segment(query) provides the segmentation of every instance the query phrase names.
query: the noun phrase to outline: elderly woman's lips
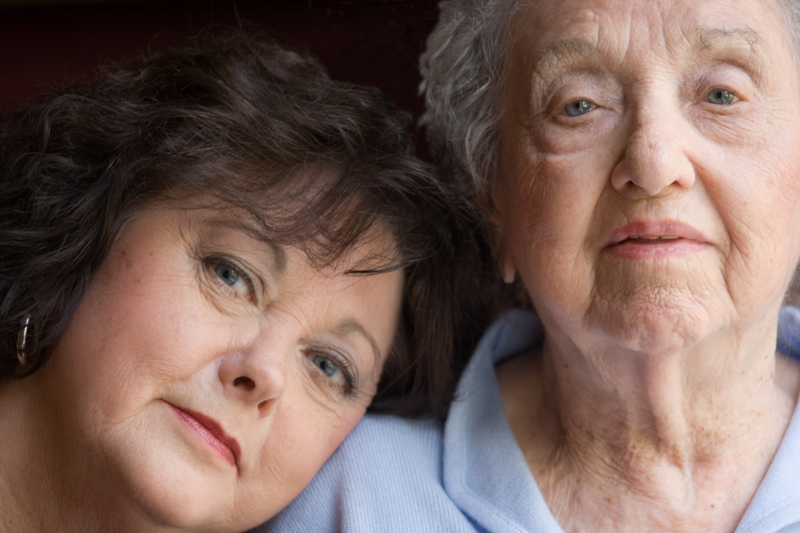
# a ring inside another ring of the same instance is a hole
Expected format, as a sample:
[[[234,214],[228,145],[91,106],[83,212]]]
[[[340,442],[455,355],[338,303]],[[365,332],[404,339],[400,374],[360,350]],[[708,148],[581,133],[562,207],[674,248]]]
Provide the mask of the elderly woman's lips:
[[[240,448],[237,441],[228,435],[216,421],[200,413],[177,407],[167,402],[169,406],[184,425],[204,443],[215,451],[227,462],[233,466],[237,466],[240,453]]]
[[[622,242],[609,246],[608,251],[614,255],[631,259],[665,259],[683,256],[698,252],[706,248],[706,244],[691,240],[679,238],[667,240],[656,239],[652,240],[638,238],[636,239],[628,239]]]
[[[700,232],[688,225],[668,219],[642,220],[634,221],[613,231],[606,244],[606,249],[615,255],[635,259],[653,259],[675,257],[695,253],[704,249],[708,246],[706,239]]]

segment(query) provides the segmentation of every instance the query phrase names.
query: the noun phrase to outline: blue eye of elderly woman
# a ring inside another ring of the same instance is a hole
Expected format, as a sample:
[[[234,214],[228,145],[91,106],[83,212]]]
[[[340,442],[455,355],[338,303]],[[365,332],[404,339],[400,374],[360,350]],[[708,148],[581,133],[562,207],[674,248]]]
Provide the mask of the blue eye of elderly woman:
[[[707,94],[707,98],[710,103],[718,105],[728,105],[739,99],[734,93],[724,89],[713,89]]]
[[[573,117],[583,115],[589,112],[595,108],[594,104],[588,101],[584,100],[577,100],[567,104],[564,108],[565,113],[569,116]]]

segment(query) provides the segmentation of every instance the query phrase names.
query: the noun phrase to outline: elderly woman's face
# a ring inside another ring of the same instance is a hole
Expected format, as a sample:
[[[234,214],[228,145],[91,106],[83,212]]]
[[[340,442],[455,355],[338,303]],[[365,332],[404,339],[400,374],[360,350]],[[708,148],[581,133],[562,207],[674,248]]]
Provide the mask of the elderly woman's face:
[[[492,195],[505,263],[515,265],[545,323],[577,343],[609,339],[635,350],[677,349],[722,328],[735,327],[777,310],[798,258],[800,169],[800,93],[795,53],[773,0],[710,1],[684,0],[565,0],[556,2],[537,1],[515,18],[509,80],[503,103],[500,163]]]
[[[91,457],[98,470],[90,475],[108,482],[108,500],[127,500],[146,517],[166,525],[201,526],[217,531],[246,529],[274,514],[298,493],[359,420],[373,396],[396,326],[401,301],[402,271],[361,277],[342,273],[367,254],[386,252],[387,240],[377,239],[353,252],[334,269],[322,273],[310,267],[303,254],[290,248],[276,249],[243,229],[234,214],[205,209],[186,211],[154,207],[141,213],[126,227],[94,279],[49,363],[33,377],[54,400],[53,416],[61,432],[66,459]]]

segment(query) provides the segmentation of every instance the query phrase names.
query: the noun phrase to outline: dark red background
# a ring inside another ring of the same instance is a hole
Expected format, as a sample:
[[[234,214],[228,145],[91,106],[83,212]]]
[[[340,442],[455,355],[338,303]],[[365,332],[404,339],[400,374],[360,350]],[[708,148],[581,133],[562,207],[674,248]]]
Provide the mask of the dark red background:
[[[162,48],[203,31],[221,31],[241,26],[301,51],[309,52],[320,59],[334,78],[377,86],[392,97],[399,106],[418,115],[423,103],[417,95],[419,80],[417,60],[438,13],[435,0],[196,0],[7,8],[0,9],[0,109],[5,109],[27,98],[75,80],[90,78],[100,65],[141,56],[148,51]]]

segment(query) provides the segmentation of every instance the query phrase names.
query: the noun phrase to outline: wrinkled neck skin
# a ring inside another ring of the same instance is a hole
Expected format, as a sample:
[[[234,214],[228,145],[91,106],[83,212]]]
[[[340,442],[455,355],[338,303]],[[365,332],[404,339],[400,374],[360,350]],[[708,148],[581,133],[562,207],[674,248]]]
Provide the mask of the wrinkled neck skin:
[[[547,333],[543,348],[516,358],[497,368],[497,373],[509,422],[531,470],[553,514],[565,531],[734,531],[767,470],[792,416],[800,387],[798,364],[775,352],[777,310],[743,330],[724,330],[681,349],[656,353],[632,352],[608,342],[595,342],[580,349],[552,324],[545,322]]]
[[[36,386],[42,371],[23,379],[0,382],[0,482],[0,531],[20,533],[49,531],[66,533],[77,532],[96,533],[112,531],[160,531],[156,524],[145,520],[137,510],[126,503],[113,482],[113,474],[93,457],[84,457],[79,462],[68,458],[58,450],[68,450],[71,446],[54,421],[48,418],[48,401]]]

